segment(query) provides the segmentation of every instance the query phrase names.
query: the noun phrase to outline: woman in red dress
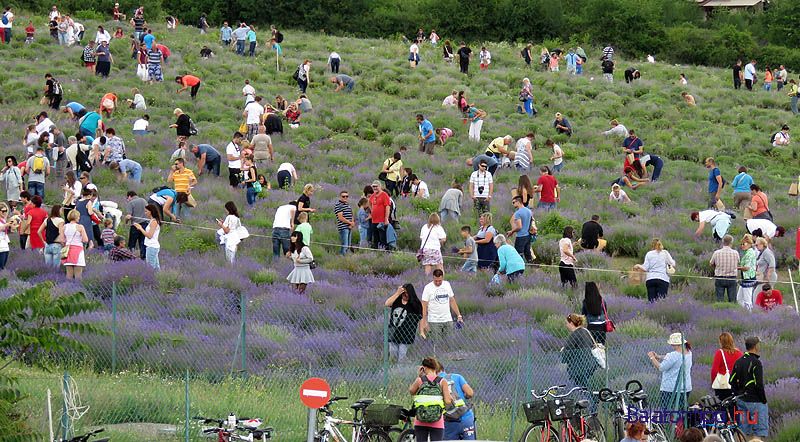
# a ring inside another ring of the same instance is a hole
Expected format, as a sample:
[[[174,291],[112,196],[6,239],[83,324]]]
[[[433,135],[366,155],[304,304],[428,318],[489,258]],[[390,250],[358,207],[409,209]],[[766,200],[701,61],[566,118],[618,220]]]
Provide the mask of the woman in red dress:
[[[43,249],[45,246],[44,238],[39,234],[39,229],[46,219],[48,215],[46,211],[41,207],[43,202],[41,196],[37,195],[32,197],[31,201],[34,207],[28,211],[27,216],[30,223],[30,233],[29,241],[30,249]]]

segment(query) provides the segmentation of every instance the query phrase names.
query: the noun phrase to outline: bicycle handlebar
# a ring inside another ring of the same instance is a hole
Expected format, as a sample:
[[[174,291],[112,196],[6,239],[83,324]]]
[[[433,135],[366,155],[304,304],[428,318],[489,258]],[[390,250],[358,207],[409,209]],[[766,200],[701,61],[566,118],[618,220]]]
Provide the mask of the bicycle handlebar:
[[[538,399],[543,399],[548,396],[552,396],[555,397],[555,392],[564,388],[566,388],[566,383],[561,385],[556,385],[546,388],[548,389],[541,390],[541,393],[538,393],[537,390],[533,389],[531,391],[532,396]],[[580,386],[576,388],[581,388]]]

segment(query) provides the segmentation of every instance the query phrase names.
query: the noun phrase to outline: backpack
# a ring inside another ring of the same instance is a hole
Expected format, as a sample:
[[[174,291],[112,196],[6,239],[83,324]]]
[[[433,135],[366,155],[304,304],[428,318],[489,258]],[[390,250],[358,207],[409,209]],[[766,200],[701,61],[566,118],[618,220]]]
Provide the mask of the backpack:
[[[152,193],[155,194],[163,190],[170,189],[168,186],[161,186],[152,189]]]
[[[443,377],[437,376],[432,382],[425,376],[420,376],[421,385],[415,396],[429,396],[427,397],[437,396],[441,398],[439,403],[435,403],[436,399],[429,400],[421,399],[418,404],[416,397],[415,400],[416,417],[420,422],[427,423],[434,423],[440,420],[444,412],[443,399],[443,393],[440,384]]]
[[[191,118],[189,118],[189,134],[193,136],[198,134],[198,130],[195,124]]]
[[[92,172],[93,166],[86,155],[86,154],[81,148],[79,144],[76,155],[76,163],[75,167],[82,172]]]
[[[770,140],[770,144],[774,143],[779,132],[776,132],[772,134]]]
[[[54,78],[52,79],[53,83],[51,93],[52,95],[57,96],[62,95],[63,92],[62,87],[59,81]]]
[[[299,81],[300,79],[300,72],[303,67],[302,65],[299,65],[294,73],[292,77],[294,79],[292,80]]]
[[[3,25],[7,25],[9,24],[9,20],[6,14],[4,13],[2,16],[2,23]]]
[[[32,172],[36,174],[40,174],[44,172],[45,163],[45,159],[44,156],[34,156],[33,164],[32,168]]]
[[[275,39],[276,43],[282,43],[284,39],[284,38],[283,34],[279,31],[277,33],[276,31]]]

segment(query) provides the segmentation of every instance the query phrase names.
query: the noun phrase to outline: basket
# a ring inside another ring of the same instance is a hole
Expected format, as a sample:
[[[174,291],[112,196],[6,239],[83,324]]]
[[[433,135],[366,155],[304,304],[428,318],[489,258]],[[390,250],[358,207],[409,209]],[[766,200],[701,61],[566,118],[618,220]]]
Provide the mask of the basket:
[[[549,413],[547,404],[541,401],[537,401],[533,402],[523,403],[523,408],[526,418],[529,423],[534,423],[545,422],[548,418]]]
[[[569,419],[575,416],[575,412],[574,401],[570,399],[559,399],[561,398],[547,401],[547,406],[549,410],[550,421],[561,421]]]
[[[365,425],[372,426],[377,426],[384,427],[396,425],[399,421],[401,417],[402,406],[390,404],[370,404],[364,411],[363,421]]]

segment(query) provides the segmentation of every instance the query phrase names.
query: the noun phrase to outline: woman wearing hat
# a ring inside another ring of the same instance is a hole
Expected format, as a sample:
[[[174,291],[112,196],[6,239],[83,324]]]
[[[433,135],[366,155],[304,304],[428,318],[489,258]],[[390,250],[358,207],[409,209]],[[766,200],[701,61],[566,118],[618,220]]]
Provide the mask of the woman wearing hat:
[[[670,335],[667,344],[672,346],[673,350],[665,355],[660,355],[652,351],[648,352],[648,357],[655,368],[661,372],[660,397],[659,407],[663,410],[682,410],[688,406],[688,398],[692,390],[691,376],[692,360],[691,344],[683,338],[682,333],[677,332]]]

